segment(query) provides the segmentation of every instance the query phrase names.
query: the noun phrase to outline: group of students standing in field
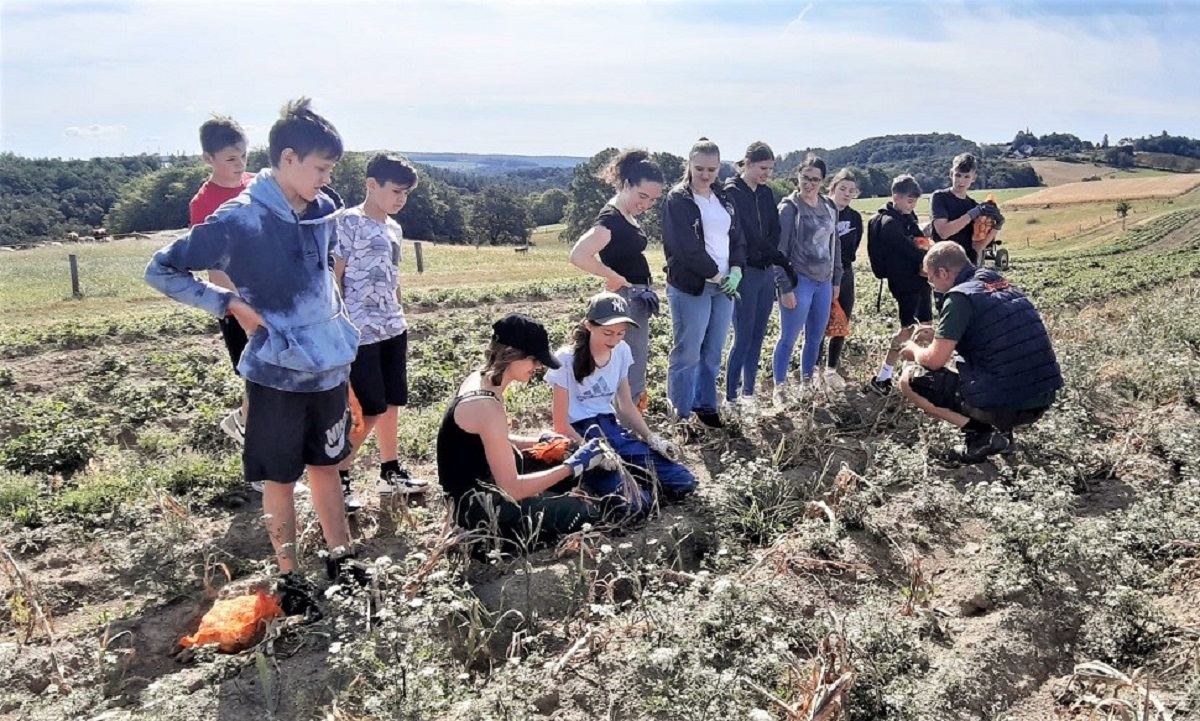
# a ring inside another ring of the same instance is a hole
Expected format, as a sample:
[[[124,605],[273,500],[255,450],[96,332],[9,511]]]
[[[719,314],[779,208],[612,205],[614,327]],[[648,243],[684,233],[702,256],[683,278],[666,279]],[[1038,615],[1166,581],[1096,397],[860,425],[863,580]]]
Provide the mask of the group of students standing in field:
[[[862,217],[848,205],[858,193],[854,175],[843,169],[827,181],[825,163],[812,156],[798,169],[798,189],[777,205],[768,184],[776,160],[769,146],[754,142],[737,164],[738,175],[720,186],[718,146],[702,138],[688,155],[685,177],[667,191],[661,207],[668,301],[673,334],[665,391],[680,433],[656,434],[645,419],[650,318],[661,311],[637,216],[657,204],[667,181],[645,150],[622,151],[604,172],[615,193],[571,251],[570,262],[603,279],[605,290],[589,299],[565,346],[554,352],[544,325],[518,312],[496,320],[482,366],[463,381],[446,408],[436,442],[438,480],[458,525],[494,540],[506,550],[525,549],[600,522],[642,518],[655,504],[677,501],[696,489],[696,477],[680,462],[675,440],[723,425],[717,381],[731,324],[735,341],[727,357],[725,402],[731,408],[751,406],[769,316],[779,304],[781,333],[772,355],[775,401],[787,402],[792,351],[803,332],[800,389],[845,387],[837,372],[843,340],[831,341],[824,371],[816,368],[834,300],[849,314],[854,307],[854,261],[863,231]],[[336,129],[303,99],[287,104],[269,134],[270,168],[246,175],[246,134],[229,118],[215,118],[200,128],[204,158],[214,171],[193,201],[191,230],[155,254],[146,270],[146,281],[167,295],[218,316],[234,367],[246,382],[245,403],[222,421],[222,428],[242,444],[246,480],[263,493],[264,519],[279,562],[281,603],[288,613],[319,614],[312,587],[297,567],[294,493],[309,491],[328,547],[325,570],[335,583],[362,585],[371,576],[350,542],[347,514],[360,508],[351,483],[351,462],[372,428],[377,432],[381,457],[379,493],[420,493],[428,486],[400,466],[396,444],[398,409],[407,403],[407,335],[398,271],[402,233],[394,218],[418,183],[417,170],[400,155],[378,154],[367,163],[365,202],[348,210],[327,184],[344,147]],[[553,391],[553,429],[534,437],[511,433],[503,393],[513,382],[527,382],[544,369]],[[909,198],[911,178],[903,175],[893,187],[893,201],[879,212],[881,238],[893,232],[885,216]],[[914,311],[897,295],[903,322],[929,321],[919,300]],[[306,471],[310,489],[297,483]],[[193,276],[208,270],[210,283]]]

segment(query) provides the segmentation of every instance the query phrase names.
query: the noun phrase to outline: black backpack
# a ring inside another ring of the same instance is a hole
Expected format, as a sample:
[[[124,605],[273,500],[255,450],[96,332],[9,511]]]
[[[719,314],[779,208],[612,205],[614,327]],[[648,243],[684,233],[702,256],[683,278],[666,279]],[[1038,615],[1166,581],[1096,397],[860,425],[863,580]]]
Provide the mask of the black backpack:
[[[881,229],[883,214],[878,212],[867,224],[867,248],[870,265],[873,275],[880,280],[889,277],[889,268],[885,250],[877,239],[881,234]]]

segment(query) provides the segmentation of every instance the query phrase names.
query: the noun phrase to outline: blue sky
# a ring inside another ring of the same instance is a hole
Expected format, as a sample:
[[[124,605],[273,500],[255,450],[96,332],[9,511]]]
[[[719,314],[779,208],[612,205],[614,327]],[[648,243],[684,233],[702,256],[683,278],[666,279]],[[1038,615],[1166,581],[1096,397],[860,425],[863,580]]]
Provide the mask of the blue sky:
[[[811,146],[836,147],[870,136],[906,132],[954,132],[978,141],[1004,142],[1026,126],[1035,133],[1070,132],[1095,141],[1162,132],[1200,137],[1200,1],[1007,2],[830,0],[798,1],[520,1],[207,0],[111,1],[1,0],[0,10],[0,148],[31,156],[85,157],[141,152],[197,152],[196,128],[213,110],[235,116],[259,145],[284,100],[305,94],[337,125],[350,149],[589,155],[605,147],[636,145],[682,154],[701,134],[713,139],[733,158],[752,140],[765,140],[778,152]]]

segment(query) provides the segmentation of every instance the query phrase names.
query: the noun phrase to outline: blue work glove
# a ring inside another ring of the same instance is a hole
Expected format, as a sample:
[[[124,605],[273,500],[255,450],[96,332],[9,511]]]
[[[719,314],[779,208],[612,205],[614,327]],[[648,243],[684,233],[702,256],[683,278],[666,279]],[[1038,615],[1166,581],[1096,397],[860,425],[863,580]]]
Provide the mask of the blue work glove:
[[[966,214],[972,221],[976,219],[982,214],[983,210],[983,205],[976,205],[969,210]]]
[[[990,218],[994,221],[994,226],[997,230],[1004,224],[1004,217],[997,205],[990,203],[985,203],[978,207],[982,208],[981,215]]]
[[[742,269],[737,266],[733,266],[720,284],[720,288],[728,295],[733,295],[737,293],[738,286],[742,278]]]
[[[564,461],[564,465],[570,468],[576,478],[580,477],[584,472],[597,467],[604,461],[605,455],[599,439],[592,439],[583,445]]]
[[[661,301],[655,291],[650,288],[633,288],[630,293],[630,299],[644,303],[648,309],[649,315],[653,316],[659,314],[661,305]]]

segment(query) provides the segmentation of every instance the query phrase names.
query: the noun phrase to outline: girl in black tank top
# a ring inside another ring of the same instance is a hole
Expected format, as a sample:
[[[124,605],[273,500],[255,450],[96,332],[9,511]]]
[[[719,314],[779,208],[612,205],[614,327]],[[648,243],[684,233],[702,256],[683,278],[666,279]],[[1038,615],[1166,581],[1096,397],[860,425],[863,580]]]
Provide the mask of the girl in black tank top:
[[[452,501],[455,522],[465,529],[483,531],[491,544],[507,553],[524,552],[600,521],[600,510],[579,495],[564,495],[575,488],[581,467],[578,452],[560,464],[533,464],[523,459],[519,451],[539,443],[539,439],[509,434],[509,420],[502,402],[504,388],[514,381],[528,382],[542,366],[557,367],[544,327],[524,315],[511,314],[492,325],[495,332],[483,369],[468,376],[447,409],[438,432],[437,453],[439,483]]]

